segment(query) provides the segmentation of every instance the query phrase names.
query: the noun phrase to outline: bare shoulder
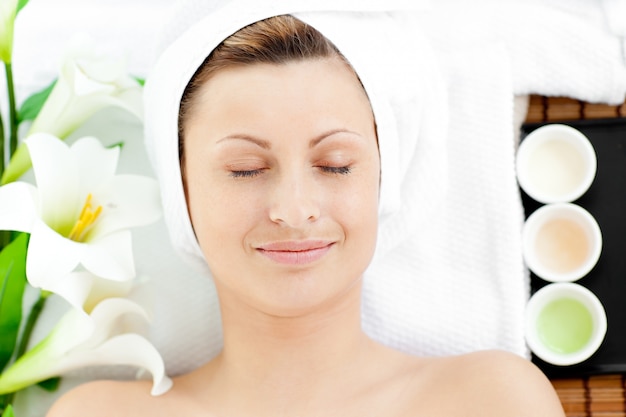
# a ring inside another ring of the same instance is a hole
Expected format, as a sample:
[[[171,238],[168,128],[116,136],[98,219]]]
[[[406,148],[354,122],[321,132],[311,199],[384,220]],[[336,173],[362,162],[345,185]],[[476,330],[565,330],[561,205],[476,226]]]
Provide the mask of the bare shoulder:
[[[160,397],[151,397],[150,392],[150,383],[143,381],[94,381],[78,386],[65,394],[52,406],[46,417],[82,417],[87,415],[94,417],[115,415],[119,417],[145,415],[156,415],[155,413],[150,414],[150,410],[156,409]]]
[[[551,383],[539,369],[529,361],[516,355],[507,352],[491,350],[457,356],[445,359],[438,365],[440,376],[445,376],[449,382],[448,386],[455,387],[459,398],[464,398],[466,406],[465,411],[471,415],[490,416],[533,416],[560,417],[564,416],[563,409]]]

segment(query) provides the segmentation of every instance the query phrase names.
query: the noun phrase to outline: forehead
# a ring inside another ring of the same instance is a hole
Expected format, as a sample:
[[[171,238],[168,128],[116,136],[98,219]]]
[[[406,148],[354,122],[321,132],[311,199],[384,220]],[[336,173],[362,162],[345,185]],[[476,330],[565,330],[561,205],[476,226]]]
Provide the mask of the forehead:
[[[256,137],[268,142],[288,140],[283,143],[295,143],[295,138],[302,138],[305,142],[325,132],[334,131],[353,131],[376,142],[375,124],[369,102],[358,80],[349,67],[339,60],[295,61],[285,65],[256,64],[251,66],[231,68],[218,73],[207,82],[197,100],[193,113],[186,122],[185,131],[186,153],[194,143],[203,147],[210,143],[216,143],[224,138],[233,136]]]
[[[283,106],[287,112],[300,108],[323,107],[336,111],[365,107],[371,114],[371,109],[366,93],[354,71],[340,58],[294,60],[284,64],[258,64],[228,67],[215,72],[201,87],[196,101],[194,113],[201,111],[220,111],[232,105],[253,110],[259,105],[258,111],[268,107],[278,108]],[[258,102],[265,102],[262,106]]]

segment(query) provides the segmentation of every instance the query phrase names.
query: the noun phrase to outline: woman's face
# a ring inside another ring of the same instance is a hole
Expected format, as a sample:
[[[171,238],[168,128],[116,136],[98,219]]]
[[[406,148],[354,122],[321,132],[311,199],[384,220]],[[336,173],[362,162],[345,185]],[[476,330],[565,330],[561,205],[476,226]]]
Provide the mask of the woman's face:
[[[374,120],[368,100],[355,74],[339,58],[299,61],[281,65],[262,64],[221,69],[203,86],[185,126],[185,164],[188,207],[197,238],[214,276],[221,300],[235,300],[272,315],[287,316],[299,315],[329,302],[337,301],[350,290],[357,291],[361,276],[371,259],[376,240],[380,166]]]

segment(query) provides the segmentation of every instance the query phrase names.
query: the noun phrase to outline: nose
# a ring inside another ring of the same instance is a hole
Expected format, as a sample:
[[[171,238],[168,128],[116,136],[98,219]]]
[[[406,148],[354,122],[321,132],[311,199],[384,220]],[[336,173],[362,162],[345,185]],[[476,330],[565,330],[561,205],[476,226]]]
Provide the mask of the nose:
[[[271,193],[271,200],[269,215],[272,222],[282,225],[294,228],[300,228],[318,219],[320,215],[320,209],[317,199],[314,181],[309,180],[304,176],[289,175],[282,178],[278,181]]]

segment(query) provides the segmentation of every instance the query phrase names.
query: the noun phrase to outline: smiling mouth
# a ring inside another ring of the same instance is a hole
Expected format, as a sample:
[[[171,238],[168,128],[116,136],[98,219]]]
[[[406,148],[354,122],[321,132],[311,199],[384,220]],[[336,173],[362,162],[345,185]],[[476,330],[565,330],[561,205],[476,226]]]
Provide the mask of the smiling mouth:
[[[268,244],[258,248],[257,251],[264,256],[277,263],[289,265],[304,265],[312,263],[322,258],[331,248],[335,242],[319,241],[295,241],[293,242],[280,242]]]

